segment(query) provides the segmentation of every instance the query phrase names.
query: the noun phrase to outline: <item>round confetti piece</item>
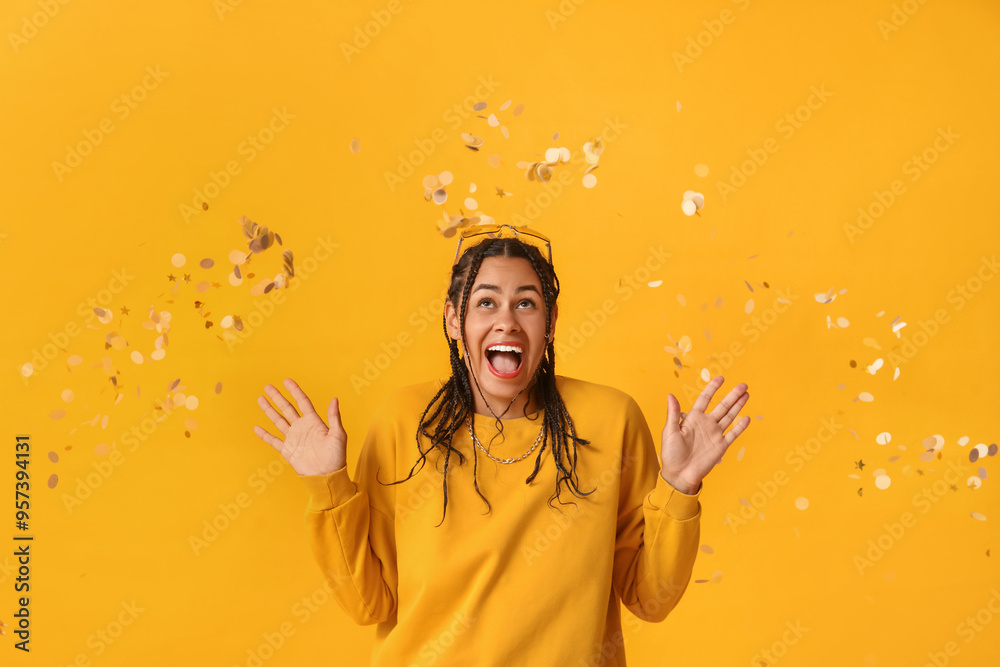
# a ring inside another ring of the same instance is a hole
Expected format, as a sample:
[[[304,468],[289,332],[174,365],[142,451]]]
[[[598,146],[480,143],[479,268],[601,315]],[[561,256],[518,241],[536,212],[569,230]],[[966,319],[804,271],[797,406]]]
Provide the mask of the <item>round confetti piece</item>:
[[[694,171],[697,176],[702,177],[706,177],[709,173],[709,168],[706,164],[699,163],[694,167]]]
[[[199,405],[199,399],[195,396],[189,396],[184,400],[184,404],[187,409],[192,411],[196,409]]]
[[[62,418],[66,415],[65,410],[61,409],[54,409],[50,414],[50,419],[57,420]]]
[[[967,445],[968,444],[970,440],[969,436],[964,436],[960,438],[959,438],[957,442],[958,445],[963,447]]]
[[[752,298],[747,300],[744,309],[746,314],[752,313],[754,309],[754,301]]]
[[[875,483],[876,487],[883,490],[888,488],[891,483],[891,478],[886,475],[881,475],[876,478]]]
[[[142,364],[144,360],[143,355],[139,351],[135,350],[131,353],[130,357],[133,362],[137,364]]]
[[[967,481],[967,486],[974,490],[980,488],[982,484],[982,480],[977,476],[970,476]]]
[[[873,402],[874,398],[872,394],[867,392],[861,392],[858,397],[860,401],[867,402]]]
[[[653,288],[657,287],[661,285],[663,281],[661,280],[656,280],[648,283],[649,287]]]
[[[174,267],[180,268],[184,266],[186,262],[186,257],[180,253],[176,253],[171,257],[171,262]]]
[[[234,249],[229,254],[227,258],[230,263],[238,266],[243,264],[246,260],[246,254],[242,250]]]
[[[196,287],[196,291],[200,293],[206,293],[210,288],[210,283],[207,281],[200,281]]]
[[[714,551],[711,546],[707,545],[708,544],[704,544],[700,546],[701,551],[705,553],[710,555],[714,553]]]
[[[149,355],[151,359],[158,361],[165,357],[165,350],[161,348],[156,350],[155,350]]]
[[[467,197],[464,202],[465,207],[470,211],[476,211],[478,208],[478,204],[477,200],[471,197]]]
[[[809,506],[809,500],[804,497],[797,497],[794,502],[796,508],[800,510],[806,510]]]
[[[677,294],[677,299],[681,306],[686,306],[686,301],[685,297],[681,294]]]
[[[104,456],[108,455],[110,451],[110,447],[105,443],[99,443],[94,447],[94,451],[96,455],[100,456]]]
[[[697,208],[694,202],[690,200],[687,200],[682,202],[681,208],[685,215],[689,216],[693,216],[696,212]]]
[[[183,392],[179,391],[172,396],[173,404],[179,405],[183,404],[186,400],[186,396]]]
[[[871,472],[873,477],[878,477],[886,474],[886,472],[884,468],[879,468]]]
[[[355,137],[350,142],[349,148],[352,154],[358,154],[360,151],[360,144],[359,139]]]
[[[109,422],[109,415],[104,415],[102,419],[101,420],[101,427],[102,429],[106,429]]]
[[[998,452],[998,445],[994,443],[989,446],[987,450],[988,456],[995,456]]]
[[[191,417],[187,417],[184,422],[185,428],[191,431],[198,429],[198,424],[197,420]]]
[[[67,359],[67,363],[71,366],[76,366],[81,364],[83,360],[80,355],[72,355]]]
[[[61,392],[61,397],[64,402],[69,403],[74,400],[74,392],[70,389],[66,389]]]
[[[597,178],[595,174],[591,173],[588,173],[583,176],[582,181],[582,186],[589,189],[596,186]]]
[[[937,451],[943,447],[944,443],[944,438],[940,435],[933,435],[925,438],[922,442],[924,448],[927,449]]]
[[[977,474],[980,479],[986,479],[988,474],[987,470],[984,467],[980,466],[977,471]]]
[[[502,161],[500,155],[495,152],[488,157],[487,162],[490,167],[497,168],[501,167]]]
[[[214,265],[214,260],[210,258],[206,258],[201,260],[199,264],[200,268],[205,269],[211,269]]]
[[[25,363],[21,368],[21,372],[24,377],[30,377],[33,373],[33,365],[30,363]]]
[[[711,375],[709,369],[703,368],[700,374],[701,379],[706,383],[711,380]]]
[[[839,317],[836,321],[838,327],[845,328],[849,326],[849,321],[848,319],[843,317]]]
[[[977,512],[973,512],[969,515],[973,518],[979,521],[987,521],[986,516],[981,513]]]
[[[59,461],[59,457],[57,453],[54,451],[49,451],[48,453],[48,457],[51,462],[56,463]]]
[[[216,394],[220,394],[222,390],[222,385],[221,381],[216,383],[215,388],[215,392]]]
[[[720,296],[715,299],[714,304],[714,305],[716,309],[720,309],[724,306],[724,301],[723,297]]]
[[[928,450],[923,452],[919,456],[919,460],[923,462],[928,463],[933,461],[935,457],[933,450]]]
[[[451,171],[442,171],[438,176],[439,181],[442,185],[446,186],[451,184],[454,177]]]
[[[240,286],[243,281],[241,277],[237,277],[234,273],[228,274],[228,279],[229,283],[233,286]]]
[[[877,444],[882,445],[888,445],[891,440],[891,434],[888,432],[883,432],[876,436],[876,440]]]
[[[47,481],[47,486],[51,489],[56,487],[58,483],[58,474],[52,474]]]

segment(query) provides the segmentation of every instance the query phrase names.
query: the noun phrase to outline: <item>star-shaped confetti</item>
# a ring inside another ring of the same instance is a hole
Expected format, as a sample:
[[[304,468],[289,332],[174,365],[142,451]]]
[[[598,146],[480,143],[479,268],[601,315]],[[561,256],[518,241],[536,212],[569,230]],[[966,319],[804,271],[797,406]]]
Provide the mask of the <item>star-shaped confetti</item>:
[[[171,274],[168,275],[168,280],[172,282],[175,281],[176,281],[176,277]]]
[[[127,307],[123,306],[121,309],[121,314],[124,315],[128,315],[130,311],[129,310]]]
[[[863,460],[860,460],[856,462],[856,469],[863,470],[864,466]]]

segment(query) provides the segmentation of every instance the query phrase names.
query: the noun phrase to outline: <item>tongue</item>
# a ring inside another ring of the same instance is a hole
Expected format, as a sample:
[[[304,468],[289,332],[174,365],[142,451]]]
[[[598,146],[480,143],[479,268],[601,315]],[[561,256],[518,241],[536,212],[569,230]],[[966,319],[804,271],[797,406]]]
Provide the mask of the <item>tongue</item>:
[[[494,368],[502,373],[506,373],[514,371],[517,367],[519,362],[519,357],[515,352],[493,352],[490,358],[490,362]]]

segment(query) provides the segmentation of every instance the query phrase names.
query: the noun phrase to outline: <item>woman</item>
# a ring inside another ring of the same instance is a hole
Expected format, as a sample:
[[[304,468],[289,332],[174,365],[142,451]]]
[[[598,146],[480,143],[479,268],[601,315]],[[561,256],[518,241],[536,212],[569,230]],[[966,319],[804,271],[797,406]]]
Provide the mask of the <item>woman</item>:
[[[398,389],[378,407],[351,480],[346,471],[346,439],[336,397],[328,404],[329,429],[299,386],[289,378],[284,381],[299,411],[271,384],[265,388],[281,414],[261,395],[257,402],[284,440],[255,425],[254,433],[278,450],[303,480],[310,494],[306,515],[312,552],[340,606],[359,624],[378,623],[371,665],[625,665],[619,600],[636,616],[647,621],[663,621],[688,585],[698,547],[702,480],[751,421],[745,416],[726,434],[749,397],[745,383],[737,386],[710,411],[705,411],[724,378],[714,377],[685,415],[671,393],[658,461],[650,430],[636,401],[617,389],[554,374],[554,344],[559,288],[548,239],[528,228],[490,225],[468,228],[460,237],[442,324],[451,353],[452,377]]]

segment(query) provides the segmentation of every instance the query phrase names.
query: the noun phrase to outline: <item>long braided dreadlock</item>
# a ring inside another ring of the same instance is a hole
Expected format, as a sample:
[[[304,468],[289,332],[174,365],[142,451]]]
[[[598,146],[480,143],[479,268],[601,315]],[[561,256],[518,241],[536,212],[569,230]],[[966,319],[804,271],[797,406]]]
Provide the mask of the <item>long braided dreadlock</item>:
[[[427,456],[436,446],[444,450],[443,511],[439,527],[445,518],[448,499],[447,475],[451,454],[458,456],[460,465],[466,461],[462,453],[452,445],[453,436],[467,419],[475,420],[474,402],[468,370],[459,354],[458,343],[448,335],[446,318],[443,316],[443,328],[450,351],[452,375],[431,400],[421,416],[416,436],[419,456],[406,478],[387,484],[397,484],[408,480],[423,468]],[[553,338],[547,339],[545,352],[528,386],[528,397],[524,409],[530,404],[534,391],[544,409],[543,438],[532,472],[525,481],[529,485],[538,473],[542,455],[551,439],[553,460],[557,470],[555,491],[547,503],[553,507],[552,500],[567,505],[559,497],[561,486],[565,483],[578,498],[590,495],[593,491],[581,492],[577,475],[577,445],[590,444],[588,440],[577,437],[572,420],[555,384],[555,355]],[[553,268],[533,245],[524,244],[515,238],[498,238],[487,240],[467,250],[453,268],[448,297],[460,314],[463,347],[468,355],[464,325],[469,295],[483,260],[488,257],[524,258],[530,262],[542,285],[546,316],[546,331],[551,331],[551,314],[560,290],[558,279]],[[473,448],[475,490],[491,512],[491,505],[479,488],[476,474],[478,466],[477,448]],[[495,415],[498,435],[502,435],[502,419]],[[421,446],[420,435],[431,441],[426,450]],[[426,430],[435,424],[433,432]],[[476,388],[482,393],[476,380]]]

